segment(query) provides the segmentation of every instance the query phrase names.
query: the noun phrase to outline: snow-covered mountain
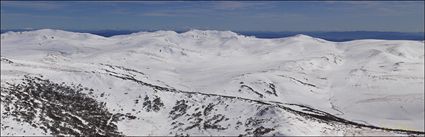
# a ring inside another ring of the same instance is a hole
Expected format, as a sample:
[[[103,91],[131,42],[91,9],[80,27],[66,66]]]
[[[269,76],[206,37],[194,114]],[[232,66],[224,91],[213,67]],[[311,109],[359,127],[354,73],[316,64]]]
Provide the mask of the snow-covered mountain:
[[[171,135],[244,135],[249,136],[280,135],[424,135],[424,41],[382,40],[358,40],[346,42],[333,42],[304,35],[273,39],[262,39],[240,35],[230,31],[194,30],[182,33],[170,31],[142,32],[126,35],[104,37],[86,33],[77,33],[58,30],[43,29],[25,32],[9,32],[1,34],[1,135]]]

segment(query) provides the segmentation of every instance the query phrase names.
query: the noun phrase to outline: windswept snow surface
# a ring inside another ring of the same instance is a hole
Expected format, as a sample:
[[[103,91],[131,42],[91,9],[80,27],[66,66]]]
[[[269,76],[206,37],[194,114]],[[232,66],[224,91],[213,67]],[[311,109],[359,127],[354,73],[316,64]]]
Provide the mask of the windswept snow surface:
[[[357,40],[345,42],[334,42],[303,35],[273,39],[263,39],[239,35],[231,31],[193,30],[182,33],[170,31],[142,32],[126,35],[104,37],[86,33],[77,33],[58,30],[43,29],[25,32],[9,32],[1,34],[1,74],[2,100],[1,135],[92,135],[73,128],[69,130],[50,128],[59,125],[65,126],[72,124],[63,119],[54,119],[53,112],[45,112],[45,108],[55,104],[46,105],[45,101],[59,101],[63,99],[42,98],[43,93],[32,94],[45,89],[37,88],[30,92],[31,88],[9,88],[16,84],[26,85],[25,77],[40,78],[56,84],[75,85],[80,84],[87,89],[80,92],[92,96],[96,101],[104,103],[105,125],[115,125],[116,135],[352,135],[424,135],[424,41],[390,40]],[[64,111],[59,114],[71,117],[80,122],[82,127],[93,124],[89,116],[81,116],[77,111]],[[23,100],[40,101],[34,109],[23,110],[19,104]],[[34,112],[34,117],[23,121],[23,112]],[[100,135],[109,135],[96,129]],[[328,116],[339,118],[331,121]],[[46,120],[39,117],[52,118]],[[29,97],[21,99],[24,95]]]

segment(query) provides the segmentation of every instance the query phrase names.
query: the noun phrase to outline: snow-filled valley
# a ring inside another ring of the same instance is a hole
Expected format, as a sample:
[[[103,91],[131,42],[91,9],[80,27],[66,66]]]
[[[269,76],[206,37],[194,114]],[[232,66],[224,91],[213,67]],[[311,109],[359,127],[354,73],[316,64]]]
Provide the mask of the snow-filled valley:
[[[200,135],[256,136],[325,135],[411,135],[424,136],[424,41],[392,40],[358,40],[343,42],[334,42],[303,35],[272,39],[263,39],[239,35],[230,31],[194,30],[182,33],[169,31],[144,32],[106,37],[85,33],[79,33],[56,30],[45,29],[34,31],[1,33],[1,135],[104,135],[108,136],[131,135],[193,136]]]

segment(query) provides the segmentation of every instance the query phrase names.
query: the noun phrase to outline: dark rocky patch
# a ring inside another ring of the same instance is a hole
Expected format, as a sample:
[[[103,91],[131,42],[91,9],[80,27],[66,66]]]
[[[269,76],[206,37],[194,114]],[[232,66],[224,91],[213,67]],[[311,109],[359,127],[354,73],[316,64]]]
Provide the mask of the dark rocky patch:
[[[317,86],[313,84],[305,82],[302,81],[292,77],[283,75],[277,75],[279,76],[288,78],[301,84],[304,85],[317,88]]]
[[[100,65],[108,66],[110,68],[114,70],[115,70],[115,68],[121,69],[126,71],[138,73],[144,75],[146,75],[144,73],[133,69],[127,68],[122,66],[112,65],[100,63]]]
[[[206,116],[211,112],[215,105],[211,103],[209,103],[207,107],[204,109],[203,114]]]
[[[1,57],[1,62],[5,62],[9,64],[15,63],[14,62],[4,57]]]
[[[256,91],[252,88],[246,85],[241,85],[240,87],[241,89],[246,88],[250,91],[256,94],[261,98],[264,98],[264,95]]]
[[[225,119],[225,116],[221,114],[216,114],[218,115],[214,115],[212,118],[205,120],[205,121],[203,125],[203,126],[205,130],[208,129],[224,130],[228,128],[222,127],[221,125],[217,124]]]
[[[109,75],[120,79],[133,81],[143,86],[147,86],[159,91],[165,92],[182,93],[184,94],[199,95],[207,97],[218,97],[231,100],[234,99],[247,102],[254,103],[258,105],[262,105],[276,107],[290,112],[299,115],[308,119],[315,120],[320,122],[324,122],[329,124],[338,123],[355,126],[359,128],[368,128],[400,133],[410,135],[424,135],[425,133],[420,131],[416,131],[397,129],[386,128],[369,125],[361,124],[343,119],[332,115],[322,111],[312,108],[304,106],[305,108],[318,113],[308,113],[301,111],[295,110],[285,105],[298,105],[296,104],[284,104],[280,102],[266,102],[258,100],[251,99],[239,97],[206,93],[177,90],[178,89],[164,87],[144,82],[137,79],[131,76],[123,74],[109,74]],[[188,114],[186,114],[186,110],[187,110],[189,106],[185,104],[180,101],[170,113],[170,117],[174,120],[179,117],[185,114],[191,116]],[[290,79],[300,83],[307,86],[316,87],[315,85],[298,80],[294,78],[290,77]],[[289,76],[280,75],[278,76],[285,77]],[[243,82],[239,83],[242,84]]]
[[[271,91],[270,90],[266,90],[266,93],[272,94],[276,96],[278,96],[276,91],[275,86],[273,83],[269,83],[269,89],[270,87]]]
[[[262,126],[261,126],[257,128],[253,131],[254,136],[261,136],[270,132],[276,129],[270,128],[266,128]]]

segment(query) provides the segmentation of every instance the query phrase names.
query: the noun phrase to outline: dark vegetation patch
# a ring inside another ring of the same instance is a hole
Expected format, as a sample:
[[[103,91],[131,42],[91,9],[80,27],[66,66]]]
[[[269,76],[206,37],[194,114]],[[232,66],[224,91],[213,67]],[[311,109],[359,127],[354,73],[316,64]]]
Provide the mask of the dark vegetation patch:
[[[116,122],[123,117],[134,118],[131,114],[124,115],[122,114],[114,114],[108,111],[105,103],[96,101],[91,94],[88,94],[84,93],[87,89],[89,93],[93,89],[84,88],[80,85],[67,85],[64,83],[59,84],[37,77],[25,76],[22,83],[16,84],[7,83],[1,87],[1,101],[5,110],[2,114],[2,118],[12,117],[16,121],[30,124],[35,128],[40,128],[46,133],[50,132],[53,135],[93,136],[121,136],[121,134],[117,128]],[[8,128],[8,126],[2,124],[2,130]]]
[[[144,109],[148,112],[152,111],[157,112],[163,107],[164,107],[164,105],[160,98],[160,97],[155,96],[155,97],[151,102],[150,98],[146,95],[144,99],[143,105],[142,103]]]
[[[220,122],[229,120],[229,118],[226,118],[225,115],[221,114],[215,114],[212,112],[217,110],[213,108],[217,105],[210,103],[205,107],[204,105],[200,106],[202,104],[193,104],[193,102],[189,102],[185,100],[178,100],[175,105],[172,109],[170,113],[170,118],[175,121],[170,124],[174,125],[173,129],[177,129],[179,131],[186,131],[195,128],[199,130],[206,130],[210,129],[219,130],[223,130],[227,129],[227,127],[223,127],[220,123]],[[191,107],[196,107],[194,112],[189,113],[187,112]],[[185,119],[182,122],[181,119]],[[180,118],[180,120],[176,119]]]
[[[186,114],[186,112],[190,106],[189,107],[186,103],[188,102],[184,100],[179,100],[181,101],[177,101],[175,106],[173,107],[171,112],[169,113],[171,118],[173,119],[171,120],[174,120],[178,118],[179,117],[184,116],[182,115]]]

